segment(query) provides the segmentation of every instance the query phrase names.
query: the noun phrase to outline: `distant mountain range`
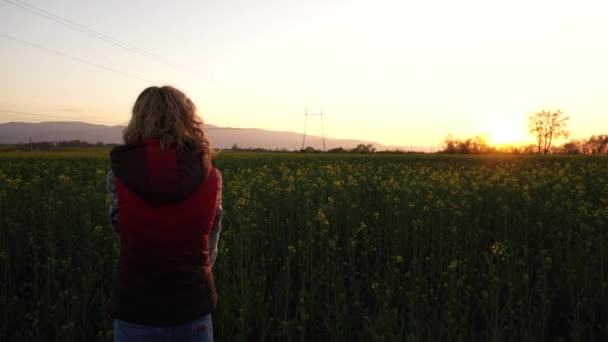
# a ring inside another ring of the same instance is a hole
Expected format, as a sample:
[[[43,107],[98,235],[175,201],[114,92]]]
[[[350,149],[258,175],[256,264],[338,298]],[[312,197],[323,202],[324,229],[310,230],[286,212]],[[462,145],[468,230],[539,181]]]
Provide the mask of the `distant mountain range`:
[[[30,137],[33,142],[53,142],[75,140],[80,140],[92,143],[100,142],[122,144],[122,131],[125,126],[109,126],[78,122],[44,122],[38,123],[8,122],[0,125],[0,144],[7,144],[26,143],[30,141]],[[241,128],[219,127],[211,125],[206,125],[205,130],[213,146],[217,148],[230,148],[235,145],[242,148],[284,149],[289,150],[296,150],[302,148],[302,133],[283,131],[275,131],[253,128]],[[339,139],[326,137],[326,150],[338,147],[351,148],[361,144],[371,144],[378,150],[394,149],[398,147],[386,146],[376,142],[352,139]],[[322,137],[306,135],[306,146],[322,149]]]

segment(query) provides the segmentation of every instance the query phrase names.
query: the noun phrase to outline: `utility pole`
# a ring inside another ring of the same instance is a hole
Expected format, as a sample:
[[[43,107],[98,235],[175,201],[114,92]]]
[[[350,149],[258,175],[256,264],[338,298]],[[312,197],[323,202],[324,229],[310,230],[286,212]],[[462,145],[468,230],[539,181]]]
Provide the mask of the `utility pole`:
[[[304,150],[305,148],[306,129],[307,126],[307,122],[308,112],[306,108],[305,111],[305,121],[303,135],[303,137],[302,148],[300,149]]]
[[[29,138],[30,152],[32,152],[33,148],[32,144],[32,140],[31,135]]]
[[[320,117],[322,133],[323,151],[326,151],[325,139],[324,132],[323,115],[323,111],[321,108]]]
[[[431,153],[434,153],[435,151],[435,145],[436,141],[435,134],[435,127],[436,125],[435,114],[433,114],[433,118],[432,125],[433,123],[432,132],[432,140],[431,149]]]
[[[318,111],[310,110],[309,109],[305,109],[305,119],[304,130],[303,135],[302,150],[304,150],[306,146],[305,145],[306,136],[307,122],[308,116],[320,116],[322,135],[323,151],[326,151],[326,146],[324,132],[323,116],[328,114],[323,112],[323,108]]]

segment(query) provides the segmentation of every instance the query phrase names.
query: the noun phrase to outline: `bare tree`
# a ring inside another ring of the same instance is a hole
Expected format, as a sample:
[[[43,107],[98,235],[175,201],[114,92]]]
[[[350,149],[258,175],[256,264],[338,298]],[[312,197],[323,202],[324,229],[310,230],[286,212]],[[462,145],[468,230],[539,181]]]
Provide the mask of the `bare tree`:
[[[354,148],[350,150],[350,152],[357,153],[372,153],[376,152],[376,148],[371,144],[366,144],[368,145],[363,144],[359,144]]]
[[[587,141],[587,148],[589,153],[592,154],[604,154],[608,153],[608,135],[592,135]]]
[[[538,149],[538,153],[542,153],[547,154],[549,151],[554,140],[561,138],[566,138],[570,135],[566,129],[568,120],[571,118],[565,115],[561,110],[556,110],[552,111],[548,110],[544,110],[531,114],[528,118],[528,122],[529,132],[536,135]]]
[[[565,154],[579,154],[583,153],[583,148],[582,148],[585,142],[585,140],[580,139],[578,140],[572,140],[566,143],[562,146],[561,152]]]
[[[474,138],[468,138],[464,140],[455,138],[450,134],[444,138],[444,148],[441,153],[456,154],[473,154],[492,153],[497,152],[495,148],[489,146],[482,136],[477,136]]]

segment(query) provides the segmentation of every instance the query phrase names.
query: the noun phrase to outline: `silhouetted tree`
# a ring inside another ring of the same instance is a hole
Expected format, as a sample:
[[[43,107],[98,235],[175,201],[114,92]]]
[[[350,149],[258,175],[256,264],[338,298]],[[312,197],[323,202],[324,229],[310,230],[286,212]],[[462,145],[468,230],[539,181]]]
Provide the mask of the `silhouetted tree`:
[[[535,144],[529,144],[531,145],[524,146],[523,149],[523,153],[528,154],[533,154],[537,152],[537,145]]]
[[[366,144],[368,145],[363,144],[359,144],[354,148],[350,150],[350,152],[355,153],[373,153],[377,150],[376,149],[372,144]]]
[[[327,152],[330,153],[346,153],[347,151],[347,150],[341,147],[336,147],[338,148],[333,148],[328,150]]]
[[[566,130],[567,122],[571,117],[565,115],[561,110],[555,110],[551,111],[547,110],[543,110],[532,114],[528,118],[528,122],[529,132],[535,134],[538,148],[538,153],[542,153],[547,154],[551,147],[553,141],[563,137],[566,138],[569,136],[569,132]]]
[[[471,154],[492,153],[497,151],[488,145],[486,141],[481,136],[477,136],[474,138],[468,138],[464,140],[455,138],[450,134],[444,139],[444,148],[442,153],[455,154]]]
[[[561,149],[563,154],[580,154],[582,153],[581,148],[581,142],[578,140],[571,140],[563,145]]]
[[[587,149],[588,153],[593,154],[604,154],[608,153],[608,135],[593,135],[588,139],[586,143],[587,145]]]
[[[320,150],[316,150],[315,148],[309,146],[305,148],[300,150],[300,152],[307,153],[316,153],[321,152]]]
[[[457,140],[451,135],[453,134],[449,134],[445,137],[444,142],[445,146],[442,152],[452,154],[458,153],[458,150],[459,140]]]

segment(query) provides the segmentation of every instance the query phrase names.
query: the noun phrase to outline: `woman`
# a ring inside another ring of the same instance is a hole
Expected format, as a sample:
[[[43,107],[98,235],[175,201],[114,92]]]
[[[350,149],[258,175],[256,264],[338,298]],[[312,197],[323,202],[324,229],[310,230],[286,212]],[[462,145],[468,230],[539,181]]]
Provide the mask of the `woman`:
[[[133,108],[131,120],[123,132],[124,144],[111,150],[111,168],[106,178],[111,199],[110,221],[120,240],[120,255],[112,286],[111,314],[114,319],[114,335],[116,341],[212,341],[213,337],[210,313],[215,309],[217,298],[212,267],[216,258],[222,215],[221,198],[222,180],[220,172],[211,165],[213,151],[204,133],[193,102],[182,92],[170,86],[146,88],[138,97]]]

